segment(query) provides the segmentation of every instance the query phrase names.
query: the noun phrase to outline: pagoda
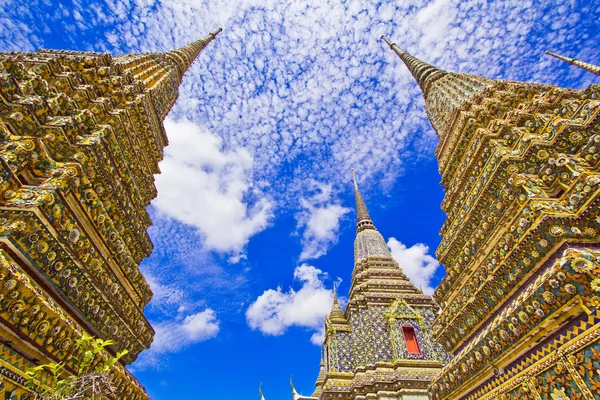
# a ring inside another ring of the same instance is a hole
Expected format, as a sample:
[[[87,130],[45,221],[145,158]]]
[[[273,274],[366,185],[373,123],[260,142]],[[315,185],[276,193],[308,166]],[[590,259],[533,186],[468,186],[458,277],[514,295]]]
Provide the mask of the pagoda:
[[[375,399],[395,399],[427,400],[429,386],[449,358],[442,348],[432,340],[431,324],[438,310],[437,304],[410,281],[393,258],[383,237],[376,229],[370,217],[354,177],[354,186],[356,199],[357,227],[354,248],[354,267],[349,297],[344,311],[341,307],[335,291],[333,306],[325,322],[324,356],[313,396],[321,400],[330,399],[356,400]]]
[[[412,56],[384,38],[391,48],[407,67],[422,90],[427,114],[439,140],[436,152],[445,192],[442,208],[448,216],[441,230],[442,239],[436,254],[448,272],[433,296],[442,309],[433,323],[433,338],[454,356],[430,386],[434,399],[597,399],[600,388],[600,309],[600,172],[600,85],[593,85],[582,91],[541,84],[495,80],[473,75],[443,71]],[[586,70],[598,71],[597,67],[586,64]]]
[[[66,373],[73,373],[79,353],[76,341],[84,333],[115,342],[103,356],[108,357],[124,350],[130,351],[110,374],[119,399],[148,399],[144,389],[125,367],[152,343],[154,332],[142,312],[153,294],[137,266],[152,252],[152,244],[146,231],[151,222],[146,208],[157,194],[154,181],[167,139],[162,122],[177,98],[182,77],[199,54],[220,30],[203,39],[172,52],[131,54],[112,57],[108,54],[41,49],[35,53],[0,53],[0,338],[0,397],[10,399],[29,399],[25,371],[34,365],[64,362]],[[49,383],[49,376],[41,376],[41,385]]]

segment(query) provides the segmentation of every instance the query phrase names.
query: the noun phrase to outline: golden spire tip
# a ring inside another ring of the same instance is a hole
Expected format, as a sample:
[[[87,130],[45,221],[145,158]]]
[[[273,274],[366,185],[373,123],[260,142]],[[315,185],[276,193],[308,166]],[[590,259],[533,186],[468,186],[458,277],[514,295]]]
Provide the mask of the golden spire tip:
[[[390,47],[394,46],[394,43],[392,43],[383,35],[382,34],[381,39],[383,39]]]
[[[337,296],[337,289],[339,282],[335,281],[333,285],[333,295],[334,299],[333,300],[335,304],[338,301]]]

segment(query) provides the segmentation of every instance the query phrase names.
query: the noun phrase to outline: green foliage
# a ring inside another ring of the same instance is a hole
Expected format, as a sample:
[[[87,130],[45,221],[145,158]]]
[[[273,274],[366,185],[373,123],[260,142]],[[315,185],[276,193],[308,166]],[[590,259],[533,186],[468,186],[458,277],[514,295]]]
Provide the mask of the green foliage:
[[[67,376],[64,362],[39,365],[26,371],[28,377],[27,386],[37,391],[37,398],[41,400],[78,400],[101,399],[110,394],[114,394],[114,389],[109,374],[114,365],[129,351],[124,350],[108,360],[101,356],[105,348],[116,343],[111,340],[103,340],[84,333],[76,342],[79,347],[78,357],[75,357],[74,367],[76,374]],[[48,373],[53,377],[49,388],[44,388],[36,377],[43,371]]]

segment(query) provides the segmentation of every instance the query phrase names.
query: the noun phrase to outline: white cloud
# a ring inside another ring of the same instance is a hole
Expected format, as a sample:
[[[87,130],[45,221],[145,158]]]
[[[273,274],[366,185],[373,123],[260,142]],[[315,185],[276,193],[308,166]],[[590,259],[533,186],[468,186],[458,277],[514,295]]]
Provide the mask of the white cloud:
[[[294,278],[302,283],[302,287],[297,291],[291,288],[285,293],[279,286],[276,290],[270,289],[264,291],[246,311],[246,318],[249,326],[266,334],[276,336],[284,333],[291,326],[303,327],[313,331],[311,342],[318,344],[322,343],[324,317],[329,314],[333,301],[333,291],[325,288],[323,280],[327,276],[320,270],[305,263],[295,268]]]
[[[150,305],[153,307],[160,308],[171,305],[175,305],[180,308],[185,296],[183,290],[176,286],[161,283],[158,278],[147,272],[144,276],[153,293]]]
[[[142,353],[134,365],[135,369],[142,369],[150,367],[158,368],[162,366],[165,354],[177,352],[190,345],[211,339],[217,336],[219,329],[219,322],[214,311],[207,307],[205,310],[176,320],[167,321],[153,324],[155,331],[155,337],[150,349]]]
[[[203,311],[186,316],[180,321],[171,321],[158,323],[153,325],[156,332],[150,351],[156,354],[160,354],[176,352],[185,347],[191,344],[207,340],[215,337],[219,331],[219,322],[216,317],[216,313],[212,309],[208,308]]]
[[[418,243],[409,248],[395,238],[391,237],[387,243],[393,257],[398,263],[400,267],[417,287],[421,287],[425,294],[431,294],[435,291],[431,285],[431,281],[439,265],[438,261],[428,253],[429,249],[425,244]]]
[[[271,214],[272,203],[253,187],[252,182],[253,157],[244,149],[230,150],[224,149],[222,140],[196,124],[185,120],[175,121],[168,118],[164,124],[171,142],[165,151],[165,157],[160,166],[162,173],[155,178],[159,195],[151,204],[164,214],[179,221],[197,228],[207,249],[231,253],[234,260],[239,260],[240,254],[250,237],[266,228]],[[248,205],[248,200],[254,200],[253,206]]]
[[[337,242],[340,225],[340,221],[351,209],[343,207],[336,200],[332,199],[332,186],[312,181],[308,185],[312,189],[316,189],[316,193],[308,198],[301,198],[301,204],[302,210],[296,216],[298,222],[297,229],[303,230],[301,242],[303,247],[300,256],[300,261],[318,258],[326,254],[330,247]]]

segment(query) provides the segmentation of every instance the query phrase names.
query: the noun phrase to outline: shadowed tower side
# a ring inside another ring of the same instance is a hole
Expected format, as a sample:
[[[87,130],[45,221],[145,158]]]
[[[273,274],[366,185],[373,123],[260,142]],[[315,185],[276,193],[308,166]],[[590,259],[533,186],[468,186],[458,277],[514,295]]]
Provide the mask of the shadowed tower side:
[[[216,33],[173,52],[136,54],[113,57],[108,54],[40,49],[37,53],[0,53],[0,250],[0,356],[1,392],[21,399],[30,392],[24,386],[26,369],[37,364],[63,361],[68,374],[74,371],[78,350],[75,342],[84,333],[114,341],[108,352],[130,351],[111,373],[118,392],[117,398],[148,399],[145,391],[123,366],[135,360],[140,352],[151,345],[154,332],[142,312],[153,294],[137,265],[153,251],[146,229],[151,223],[146,208],[157,194],[154,181],[167,139],[162,122],[177,97],[182,76],[205,46],[215,38]],[[42,373],[41,382],[48,382],[49,377]]]
[[[442,240],[435,254],[448,271],[433,296],[443,309],[433,324],[433,337],[454,357],[432,384],[431,389],[434,399],[563,398],[593,398],[600,382],[596,373],[598,363],[600,318],[597,277],[600,272],[600,167],[597,149],[600,142],[600,87],[594,84],[584,91],[533,83],[493,80],[473,75],[442,71],[413,57],[386,40],[415,78],[425,97],[425,109],[440,139],[436,151],[445,196],[441,206],[448,216],[440,232]]]

